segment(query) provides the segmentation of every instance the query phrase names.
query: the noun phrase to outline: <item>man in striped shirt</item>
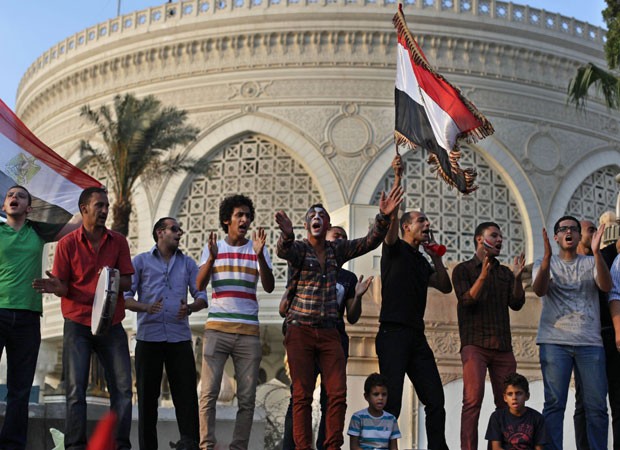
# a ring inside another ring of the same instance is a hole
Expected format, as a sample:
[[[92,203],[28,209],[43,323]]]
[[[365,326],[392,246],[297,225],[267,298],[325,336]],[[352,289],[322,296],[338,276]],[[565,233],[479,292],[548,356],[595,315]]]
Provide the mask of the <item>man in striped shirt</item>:
[[[223,240],[217,240],[216,234],[212,232],[204,249],[196,282],[197,289],[204,290],[210,279],[213,293],[204,333],[200,407],[200,449],[213,450],[216,444],[215,434],[216,404],[226,361],[230,355],[233,360],[237,390],[238,408],[230,449],[235,450],[247,449],[253,420],[257,380],[262,353],[259,335],[258,306],[256,294],[258,279],[266,293],[274,290],[274,279],[269,255],[265,245],[267,236],[262,228],[252,234],[252,241],[246,237],[254,217],[254,207],[251,199],[242,195],[234,195],[224,199],[220,204],[219,217],[221,226],[227,234]]]
[[[321,376],[327,390],[326,435],[324,449],[340,449],[343,443],[343,432],[346,407],[346,381],[345,358],[336,324],[338,319],[337,278],[340,267],[347,261],[377,248],[387,232],[392,212],[396,210],[402,201],[403,193],[402,188],[394,186],[388,196],[382,193],[379,206],[380,212],[366,237],[350,240],[326,241],[326,233],[330,226],[330,216],[321,204],[311,206],[306,214],[304,226],[307,231],[307,239],[296,241],[291,220],[283,211],[276,212],[276,221],[281,231],[277,246],[277,256],[288,261],[294,271],[298,271],[291,296],[291,303],[286,316],[287,328],[285,343],[293,386],[293,435],[297,450],[307,450],[312,449],[311,406],[315,380],[314,366],[317,359],[322,370]]]

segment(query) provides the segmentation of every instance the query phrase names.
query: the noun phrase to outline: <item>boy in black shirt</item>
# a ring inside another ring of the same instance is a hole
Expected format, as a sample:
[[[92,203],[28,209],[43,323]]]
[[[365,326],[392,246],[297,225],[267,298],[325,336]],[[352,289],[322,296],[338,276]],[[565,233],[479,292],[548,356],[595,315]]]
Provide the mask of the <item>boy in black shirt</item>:
[[[524,405],[529,398],[529,384],[525,377],[516,373],[507,376],[504,382],[504,401],[508,404],[508,409],[498,409],[491,415],[485,438],[490,442],[492,450],[543,450],[546,440],[545,422],[542,414]]]

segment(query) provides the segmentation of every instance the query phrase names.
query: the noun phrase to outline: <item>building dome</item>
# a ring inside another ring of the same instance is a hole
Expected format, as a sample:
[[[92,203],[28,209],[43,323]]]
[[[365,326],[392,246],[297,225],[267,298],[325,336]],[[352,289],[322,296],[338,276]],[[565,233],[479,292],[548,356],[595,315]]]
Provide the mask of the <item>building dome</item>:
[[[80,107],[110,104],[114,95],[132,92],[139,96],[153,94],[163,102],[188,111],[190,122],[202,130],[196,142],[181,151],[210,163],[204,176],[179,175],[155,184],[144,180],[137,188],[131,238],[134,251],[144,251],[151,246],[151,226],[161,216],[177,216],[185,228],[184,247],[197,261],[209,231],[218,231],[217,210],[220,199],[231,193],[244,193],[253,197],[257,212],[255,225],[267,228],[278,287],[272,295],[261,295],[261,323],[267,327],[278,328],[277,304],[285,282],[285,264],[274,256],[278,231],[272,216],[277,209],[288,211],[301,237],[303,215],[309,205],[321,201],[332,214],[332,223],[344,226],[353,238],[364,234],[377,211],[377,197],[391,185],[390,163],[394,154],[394,84],[396,64],[396,34],[391,21],[397,7],[395,0],[193,0],[167,4],[111,19],[66,38],[38,58],[24,75],[19,87],[16,106],[18,115],[43,141],[77,166],[88,167],[77,150],[80,139],[97,139],[93,130],[79,114]],[[618,189],[614,178],[620,169],[619,117],[596,98],[589,102],[585,113],[565,104],[567,87],[578,66],[590,61],[604,67],[604,31],[589,24],[546,11],[497,0],[405,0],[404,11],[410,28],[432,65],[465,93],[496,127],[494,136],[463,148],[463,166],[477,168],[479,190],[467,197],[447,188],[431,173],[423,151],[402,151],[405,162],[406,209],[421,208],[428,214],[437,237],[449,247],[448,260],[454,262],[472,257],[472,233],[478,221],[493,220],[501,226],[507,239],[506,262],[523,250],[529,262],[543,255],[541,231],[566,212],[597,222],[599,214],[615,207]],[[427,314],[429,342],[434,349],[445,385],[460,379],[455,298],[430,292]],[[378,313],[377,303],[366,302],[361,326],[350,327],[352,357],[349,362],[349,404],[359,404],[360,380],[376,366],[373,342]],[[533,340],[538,316],[534,305],[527,316],[513,321],[518,363],[535,375],[538,362]],[[58,301],[45,299],[44,335],[50,347],[62,334]],[[380,250],[349,264],[357,274],[378,274]],[[263,365],[269,380],[282,369],[281,351],[264,356]],[[419,442],[416,423],[402,428],[411,442]],[[198,334],[207,313],[192,314],[192,324]],[[282,345],[277,332],[270,332],[272,349]],[[458,416],[448,428],[458,430]]]

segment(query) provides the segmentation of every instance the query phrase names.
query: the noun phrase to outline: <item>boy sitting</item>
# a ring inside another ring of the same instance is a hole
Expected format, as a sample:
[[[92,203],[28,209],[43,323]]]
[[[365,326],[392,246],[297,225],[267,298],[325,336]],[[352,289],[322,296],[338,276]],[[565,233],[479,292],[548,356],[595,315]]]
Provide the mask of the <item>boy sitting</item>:
[[[387,401],[387,381],[386,377],[377,373],[372,373],[366,380],[364,386],[364,397],[368,404],[368,408],[358,411],[351,418],[348,433],[350,437],[350,450],[381,449],[398,450],[397,440],[401,437],[396,417],[385,411],[384,407]]]
[[[530,398],[528,381],[525,377],[517,373],[511,373],[504,381],[504,392],[503,396],[508,408],[496,410],[491,416],[485,438],[490,442],[492,450],[524,450],[528,449],[542,450],[547,442],[544,419],[541,413],[525,406],[525,402]]]

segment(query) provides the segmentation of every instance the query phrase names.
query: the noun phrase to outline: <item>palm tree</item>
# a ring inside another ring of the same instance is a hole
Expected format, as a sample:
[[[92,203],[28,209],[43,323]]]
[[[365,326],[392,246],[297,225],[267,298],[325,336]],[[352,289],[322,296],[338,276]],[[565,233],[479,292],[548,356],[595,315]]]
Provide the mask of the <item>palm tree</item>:
[[[113,104],[114,115],[106,104],[95,111],[88,105],[81,108],[80,114],[95,125],[105,144],[105,149],[94,148],[88,141],[80,141],[81,154],[93,157],[104,170],[109,174],[111,183],[110,189],[114,197],[112,208],[113,216],[112,229],[127,236],[132,208],[132,197],[134,185],[139,178],[147,179],[160,178],[181,171],[198,171],[202,169],[196,162],[173,150],[180,145],[186,145],[194,140],[199,132],[198,128],[185,124],[188,112],[171,107],[165,107],[152,94],[140,100],[131,93],[115,96]]]
[[[604,19],[608,27],[607,40],[604,46],[609,72],[591,63],[581,66],[574,78],[570,81],[568,89],[568,103],[574,103],[577,108],[584,108],[587,100],[590,88],[594,87],[597,93],[602,93],[607,106],[612,109],[620,109],[620,75],[617,70],[620,57],[620,0],[606,0],[607,6],[602,13]]]

